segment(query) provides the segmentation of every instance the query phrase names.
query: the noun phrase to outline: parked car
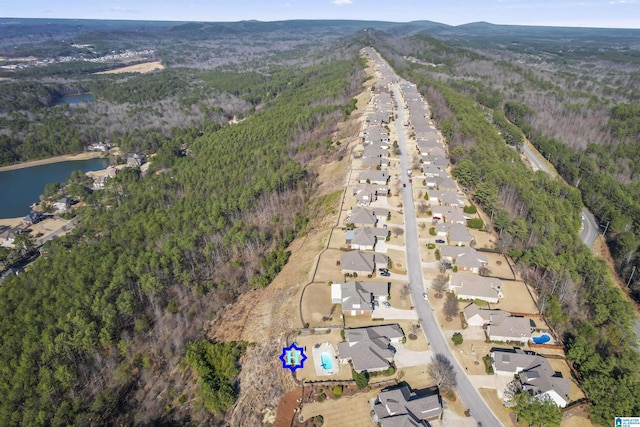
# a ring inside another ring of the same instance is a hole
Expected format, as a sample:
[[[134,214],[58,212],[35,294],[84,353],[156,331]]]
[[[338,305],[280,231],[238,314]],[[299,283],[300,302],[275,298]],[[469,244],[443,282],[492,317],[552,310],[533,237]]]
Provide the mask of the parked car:
[[[442,239],[436,239],[435,242],[439,244],[445,244],[445,241]]]
[[[428,295],[425,291],[425,293],[423,293],[423,298],[424,300],[428,300]]]
[[[391,304],[389,302],[385,301],[383,301],[383,306],[387,308],[390,308],[391,306]]]
[[[406,183],[403,183],[403,188],[406,188]]]
[[[390,275],[390,272],[386,271],[387,272],[380,272],[380,275],[384,277],[390,277],[391,273]]]

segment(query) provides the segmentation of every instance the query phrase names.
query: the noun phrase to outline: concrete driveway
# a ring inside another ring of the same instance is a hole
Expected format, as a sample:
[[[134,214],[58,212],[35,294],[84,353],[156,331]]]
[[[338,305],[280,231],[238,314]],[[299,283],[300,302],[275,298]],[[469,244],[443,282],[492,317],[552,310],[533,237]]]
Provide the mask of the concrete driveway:
[[[394,362],[397,369],[424,365],[426,370],[426,366],[430,361],[432,357],[432,351],[429,350],[425,351],[412,351],[405,348],[402,343],[395,343],[391,345],[397,350],[394,356]]]
[[[504,396],[504,391],[509,383],[514,379],[510,376],[497,375],[470,375],[468,376],[472,384],[477,388],[485,388],[496,389],[499,398],[502,399]]]
[[[413,310],[405,310],[393,308],[394,307],[387,308],[381,305],[375,308],[372,313],[372,318],[382,318],[386,320],[417,320],[418,318],[417,313]]]

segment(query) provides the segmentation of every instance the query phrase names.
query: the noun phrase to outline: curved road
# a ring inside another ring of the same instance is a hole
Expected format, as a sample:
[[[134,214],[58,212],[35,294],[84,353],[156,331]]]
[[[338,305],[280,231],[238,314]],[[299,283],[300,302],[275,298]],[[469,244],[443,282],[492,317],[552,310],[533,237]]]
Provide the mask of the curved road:
[[[401,168],[400,179],[408,186],[403,191],[403,203],[405,227],[407,273],[413,302],[421,324],[422,329],[434,353],[440,353],[446,356],[452,363],[455,369],[458,384],[456,390],[463,403],[470,411],[473,418],[485,426],[502,426],[502,424],[487,405],[469,379],[464,370],[452,353],[445,337],[434,316],[429,303],[423,299],[424,286],[422,266],[420,257],[418,231],[411,183],[406,175],[409,165],[407,145],[404,135],[404,130],[401,124],[405,121],[405,112],[399,103],[401,99],[399,88],[396,83],[393,87],[393,92],[397,105],[397,117],[395,121],[400,151]]]
[[[581,216],[583,229],[580,233],[580,237],[584,244],[592,249],[599,232],[599,228],[594,216],[587,208],[583,206]],[[533,166],[534,169],[541,170],[554,177],[558,176],[555,170],[550,169],[546,163],[540,158],[541,154],[528,143],[524,143],[522,147],[525,155]]]

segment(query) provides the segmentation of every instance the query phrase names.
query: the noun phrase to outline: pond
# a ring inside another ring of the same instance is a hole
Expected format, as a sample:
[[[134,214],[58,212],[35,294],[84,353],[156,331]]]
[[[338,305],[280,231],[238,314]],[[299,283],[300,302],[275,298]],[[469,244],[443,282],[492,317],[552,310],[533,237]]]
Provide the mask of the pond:
[[[95,97],[90,93],[83,93],[85,94],[70,95],[64,96],[60,98],[55,101],[54,105],[68,104],[72,105],[73,104],[77,104],[85,102],[95,102]]]
[[[51,182],[64,182],[74,170],[91,171],[105,169],[109,164],[109,159],[99,158],[96,159],[65,161],[0,172],[0,198],[3,202],[0,206],[0,218],[11,218],[24,216],[28,214],[33,203],[39,203],[39,197],[42,193],[45,185]]]

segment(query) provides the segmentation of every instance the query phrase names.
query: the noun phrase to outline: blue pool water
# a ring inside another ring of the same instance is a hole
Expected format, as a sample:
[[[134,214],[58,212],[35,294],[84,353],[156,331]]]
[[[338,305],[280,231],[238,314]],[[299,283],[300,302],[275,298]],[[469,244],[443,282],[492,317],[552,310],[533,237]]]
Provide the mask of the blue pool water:
[[[541,335],[542,336],[532,338],[532,341],[537,344],[543,344],[547,342],[551,339],[549,335],[545,334]]]
[[[330,370],[333,368],[333,364],[331,356],[327,353],[325,352],[321,354],[321,365],[324,370]]]

